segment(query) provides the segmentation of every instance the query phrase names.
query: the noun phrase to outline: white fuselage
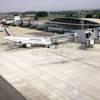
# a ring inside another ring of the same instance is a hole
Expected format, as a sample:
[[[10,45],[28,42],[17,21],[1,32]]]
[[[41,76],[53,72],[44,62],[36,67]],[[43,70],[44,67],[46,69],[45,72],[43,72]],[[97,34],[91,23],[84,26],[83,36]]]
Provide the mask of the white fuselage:
[[[33,45],[37,45],[35,44],[40,45],[50,45],[51,43],[50,38],[46,37],[35,37],[31,38],[25,37],[19,37],[11,36],[7,36],[4,38],[12,42],[16,43],[20,45],[21,43],[21,45],[25,45],[30,44],[32,46]]]

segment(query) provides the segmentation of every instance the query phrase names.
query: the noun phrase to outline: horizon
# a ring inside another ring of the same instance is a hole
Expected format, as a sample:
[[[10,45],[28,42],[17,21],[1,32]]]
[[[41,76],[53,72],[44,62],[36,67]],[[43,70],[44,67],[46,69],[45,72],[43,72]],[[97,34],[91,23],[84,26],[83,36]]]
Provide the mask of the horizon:
[[[47,10],[49,11],[45,10],[41,10],[35,11],[36,10],[31,11],[33,10],[20,11],[12,11],[4,12],[0,12],[1,13],[18,13],[31,12],[38,12],[42,11],[51,12],[62,12],[66,11],[64,12],[71,11],[91,11],[100,10],[100,8],[96,8],[98,9],[79,9],[67,10],[51,10],[53,11]]]

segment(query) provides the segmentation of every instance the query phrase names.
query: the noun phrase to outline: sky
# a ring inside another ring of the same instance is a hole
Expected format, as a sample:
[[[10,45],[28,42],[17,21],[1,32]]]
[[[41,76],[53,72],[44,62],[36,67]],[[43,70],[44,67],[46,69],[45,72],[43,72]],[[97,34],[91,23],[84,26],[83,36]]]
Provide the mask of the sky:
[[[70,10],[85,9],[96,9],[100,8],[100,0],[0,0],[0,12],[5,12],[20,11],[18,12],[27,11],[49,11],[64,10]]]

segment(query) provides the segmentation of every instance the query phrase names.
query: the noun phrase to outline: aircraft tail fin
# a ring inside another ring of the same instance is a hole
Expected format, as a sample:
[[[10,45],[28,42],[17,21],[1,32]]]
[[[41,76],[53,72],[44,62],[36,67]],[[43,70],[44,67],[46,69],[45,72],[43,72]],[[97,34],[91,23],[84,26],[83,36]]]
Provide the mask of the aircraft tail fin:
[[[11,36],[11,34],[6,27],[5,29],[4,27],[4,31],[6,34],[6,36]]]

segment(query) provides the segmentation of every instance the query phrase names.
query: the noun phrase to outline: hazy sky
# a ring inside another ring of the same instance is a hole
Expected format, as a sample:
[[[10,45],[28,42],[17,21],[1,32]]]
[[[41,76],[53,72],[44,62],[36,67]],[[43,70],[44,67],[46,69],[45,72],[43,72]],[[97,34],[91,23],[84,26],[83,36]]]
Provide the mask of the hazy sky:
[[[35,11],[42,10],[65,10],[80,9],[93,9],[100,8],[100,0],[0,0],[0,12],[4,12],[15,11],[24,11],[28,10],[26,11],[30,10],[33,11],[37,10]]]

